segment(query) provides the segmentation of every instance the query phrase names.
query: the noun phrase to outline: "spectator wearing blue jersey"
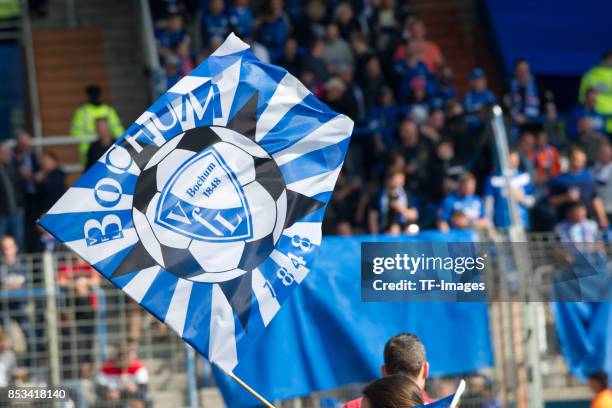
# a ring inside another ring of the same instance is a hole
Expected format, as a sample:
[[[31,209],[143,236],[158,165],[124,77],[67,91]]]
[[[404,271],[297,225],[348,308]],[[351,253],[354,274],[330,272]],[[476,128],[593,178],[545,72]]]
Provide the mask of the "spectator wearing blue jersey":
[[[485,71],[481,68],[474,68],[469,74],[469,86],[470,88],[463,98],[463,105],[465,114],[465,118],[468,131],[473,132],[482,130],[483,126],[483,117],[485,108],[490,105],[497,103],[497,98],[488,87]]]
[[[410,196],[404,188],[406,177],[402,171],[395,171],[388,174],[385,181],[385,186],[378,195],[375,206],[369,211],[368,220],[370,233],[374,234],[382,232],[388,233],[396,235],[403,232],[408,233],[415,230],[414,226],[419,218],[418,210],[415,207]]]
[[[231,29],[238,35],[244,38],[252,38],[253,34],[253,30],[254,18],[253,13],[249,4],[249,0],[234,0],[234,4],[229,9],[229,21]]]
[[[225,4],[223,0],[210,0],[208,6],[208,12],[205,12],[202,17],[202,29],[203,43],[207,44],[214,38],[218,38],[222,40],[229,34],[230,21],[225,9]]]
[[[505,177],[500,173],[488,177],[486,182],[484,191],[485,203],[485,212],[488,220],[493,223],[496,227],[506,228],[510,227],[512,223]],[[510,193],[513,195],[518,207],[521,225],[527,229],[529,226],[529,211],[535,203],[534,190],[530,174],[519,170],[520,161],[520,157],[517,151],[513,149],[508,158],[512,172],[510,181],[511,187]]]
[[[572,204],[579,202],[585,203],[589,216],[596,218],[601,228],[604,229],[608,227],[608,221],[602,201],[596,190],[596,183],[594,178],[586,168],[587,157],[585,152],[581,148],[575,147],[570,150],[568,171],[559,175],[548,183],[549,194],[548,203],[557,210],[557,217],[561,218]]]
[[[483,228],[487,226],[488,222],[484,215],[484,208],[481,198],[476,193],[476,179],[473,174],[466,172],[460,178],[459,185],[457,191],[449,194],[442,202],[440,209],[438,225],[440,231],[445,232],[450,229],[449,223],[451,220],[451,215],[458,210],[466,215],[469,221],[471,226],[477,228]]]
[[[510,110],[514,125],[521,127],[530,126],[541,123],[544,104],[548,101],[553,99],[551,92],[545,89],[537,82],[536,78],[532,75],[528,61],[520,59],[515,62],[514,75],[513,79],[510,81],[508,93],[505,101]]]
[[[431,73],[425,64],[420,59],[416,49],[409,42],[406,48],[405,58],[395,63],[394,67],[395,83],[398,87],[398,94],[399,102],[403,103],[407,102],[411,93],[412,83],[413,79],[417,77],[421,77],[425,79],[426,83],[426,90],[431,93],[435,91],[433,78]]]
[[[285,43],[289,35],[289,19],[284,12],[284,5],[283,0],[271,0],[264,5],[261,14],[255,22],[257,40],[268,49],[272,63],[277,63],[282,57]]]
[[[156,34],[158,53],[163,60],[167,57],[174,54],[175,50],[180,47],[182,43],[189,43],[189,36],[184,27],[183,19],[180,14],[172,14],[169,18],[165,27],[158,30]]]
[[[586,118],[590,122],[590,126],[592,130],[603,134],[606,130],[606,120],[604,116],[596,111],[595,108],[597,100],[597,93],[595,89],[590,88],[586,91],[585,96],[584,103],[576,106],[570,116],[570,121],[568,133],[573,141],[577,141],[579,137],[578,124],[581,119]]]

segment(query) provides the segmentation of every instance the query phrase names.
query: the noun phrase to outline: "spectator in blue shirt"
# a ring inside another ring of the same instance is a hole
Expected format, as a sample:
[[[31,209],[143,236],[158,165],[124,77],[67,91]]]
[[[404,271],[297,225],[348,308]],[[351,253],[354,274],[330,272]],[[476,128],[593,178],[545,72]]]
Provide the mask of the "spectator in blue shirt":
[[[520,59],[515,62],[515,67],[514,78],[510,81],[509,90],[505,101],[510,109],[512,118],[515,125],[520,127],[529,126],[540,123],[541,124],[544,104],[553,99],[552,93],[541,86],[531,72],[528,60]]]
[[[234,5],[229,8],[229,22],[231,27],[235,32],[238,35],[245,38],[252,38],[253,32],[254,17],[250,6],[249,5],[249,0],[235,0]]]
[[[589,120],[592,130],[599,133],[605,133],[606,129],[605,125],[606,121],[604,116],[596,111],[595,108],[597,97],[596,89],[590,88],[586,91],[584,104],[580,104],[574,108],[570,117],[570,122],[568,132],[571,139],[576,142],[579,137],[578,132],[578,124],[582,118],[586,118]]]
[[[180,14],[174,14],[169,19],[166,27],[157,31],[156,35],[157,41],[158,53],[163,60],[170,55],[174,55],[174,50],[180,47],[182,43],[189,43],[189,36],[184,27],[183,19]]]
[[[229,29],[230,21],[225,9],[225,5],[223,0],[209,0],[208,13],[204,13],[202,17],[202,27],[203,43],[208,44],[214,38],[220,38],[222,41],[229,33]]]
[[[259,42],[267,48],[270,55],[271,62],[276,63],[281,59],[283,52],[284,45],[289,35],[289,21],[283,10],[283,0],[271,0],[265,5],[261,15],[256,22],[257,32],[257,38]]]
[[[465,114],[465,118],[468,130],[472,132],[481,130],[483,126],[483,119],[484,108],[497,102],[497,99],[491,90],[488,89],[486,76],[484,70],[480,68],[476,68],[471,71],[469,75],[469,84],[470,88],[463,98],[463,105]]]
[[[506,188],[506,181],[503,174],[499,173],[489,177],[486,182],[484,191],[485,201],[485,211],[488,219],[497,227],[507,228],[511,226],[511,221],[508,197],[508,192]],[[518,206],[520,220],[523,227],[529,228],[529,210],[535,204],[534,189],[530,174],[519,170],[520,157],[517,151],[513,150],[509,156],[509,164],[513,171],[511,178],[511,191]]]
[[[407,232],[412,231],[414,227],[410,228],[418,219],[418,211],[414,206],[410,197],[404,188],[405,182],[405,174],[401,171],[395,171],[387,175],[385,182],[385,186],[380,193],[377,199],[375,207],[369,213],[369,225],[370,233],[374,234],[382,232],[388,233],[396,235],[402,232]]]
[[[409,43],[406,49],[406,54],[405,58],[395,63],[394,68],[396,86],[398,86],[398,97],[400,103],[405,103],[408,99],[410,95],[411,85],[414,78],[421,77],[425,79],[427,92],[431,94],[435,91],[433,78],[431,73],[425,64],[419,59],[419,55]]]
[[[449,194],[443,201],[440,208],[440,215],[438,225],[439,229],[444,232],[449,231],[449,223],[451,220],[451,216],[454,212],[459,211],[465,214],[470,222],[470,225],[477,228],[484,228],[489,224],[484,217],[484,210],[482,200],[476,194],[476,179],[473,174],[466,172],[461,176],[457,192]]]
[[[586,168],[587,157],[585,151],[577,147],[571,149],[569,157],[569,168],[567,172],[563,173],[551,180],[548,184],[549,193],[548,202],[553,208],[557,209],[557,215],[559,219],[564,215],[569,207],[576,202],[581,202],[585,204],[588,210],[589,215],[597,218],[600,227],[604,229],[608,227],[608,221],[602,201],[596,191],[596,185],[595,180],[591,174]]]

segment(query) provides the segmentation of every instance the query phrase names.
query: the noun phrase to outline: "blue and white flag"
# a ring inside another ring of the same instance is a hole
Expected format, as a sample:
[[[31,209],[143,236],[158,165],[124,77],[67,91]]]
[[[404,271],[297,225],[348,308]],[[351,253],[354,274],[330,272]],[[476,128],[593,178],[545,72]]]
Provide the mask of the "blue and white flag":
[[[227,372],[233,370],[242,354],[270,322],[292,291],[308,274],[321,239],[321,222],[346,153],[353,124],[348,117],[332,111],[283,68],[261,63],[245,44],[232,34],[212,55],[153,104],[100,159],[97,163],[78,180],[41,220],[40,224],[146,309],[171,327],[187,342]]]
[[[466,388],[466,384],[464,380],[461,380],[459,385],[455,393],[450,395],[446,397],[435,401],[428,404],[417,407],[418,408],[456,408],[459,404],[461,397],[464,392]]]

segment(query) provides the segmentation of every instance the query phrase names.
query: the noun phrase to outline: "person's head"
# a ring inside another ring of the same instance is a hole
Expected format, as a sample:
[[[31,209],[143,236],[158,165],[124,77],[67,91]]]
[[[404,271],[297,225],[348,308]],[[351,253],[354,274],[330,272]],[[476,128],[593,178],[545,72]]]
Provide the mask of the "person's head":
[[[341,80],[347,85],[352,83],[354,78],[354,74],[353,69],[350,65],[344,64],[342,64],[338,66],[337,72]]]
[[[211,15],[216,16],[220,15],[224,12],[225,5],[223,0],[210,0],[209,3],[209,10]]]
[[[606,372],[602,371],[599,371],[588,374],[588,384],[593,392],[598,393],[607,389],[608,389],[608,376]]]
[[[396,374],[406,375],[416,383],[420,389],[424,389],[425,382],[429,374],[429,364],[426,358],[425,347],[416,335],[408,333],[401,333],[388,340],[384,349],[384,364],[381,368],[382,376],[388,376]]]
[[[382,71],[379,59],[375,56],[370,57],[367,62],[365,68],[367,76],[370,78],[377,78],[381,76],[382,72]]]
[[[578,121],[576,125],[576,128],[579,135],[584,136],[588,136],[593,132],[593,128],[591,120],[587,117],[583,117],[578,120]]]
[[[597,91],[593,88],[588,88],[585,94],[585,100],[584,104],[587,108],[592,109],[594,109],[596,103],[597,97]]]
[[[509,153],[508,159],[508,163],[511,169],[518,169],[520,165],[520,156],[518,150],[514,149],[511,149]]]
[[[323,55],[325,48],[325,44],[323,40],[318,38],[311,43],[310,49],[310,53],[313,57],[318,58],[319,58]]]
[[[0,248],[3,259],[8,262],[12,263],[16,260],[17,254],[19,249],[16,240],[12,236],[6,235],[0,238]]]
[[[569,153],[569,170],[572,172],[580,171],[584,169],[587,161],[587,156],[584,150],[578,147],[573,147]]]
[[[114,351],[114,356],[116,360],[117,364],[125,368],[130,365],[133,361],[137,359],[137,352],[135,346],[126,342],[123,342],[116,345]]]
[[[332,24],[328,24],[326,28],[326,36],[328,41],[334,41],[338,39],[339,37],[339,29],[337,25],[333,23]]]
[[[107,145],[112,143],[113,138],[108,122],[107,118],[98,118],[95,123],[96,133],[99,139],[103,144]]]
[[[470,220],[464,212],[460,210],[454,210],[450,216],[450,224],[452,229],[465,229],[469,228],[470,224]]]
[[[334,12],[335,20],[339,23],[343,25],[349,24],[354,17],[354,13],[352,8],[350,4],[346,3],[340,3],[336,8]]]
[[[437,157],[441,160],[449,160],[453,158],[454,154],[454,148],[452,142],[449,140],[445,139],[445,140],[440,141],[436,148],[436,153]]]
[[[101,102],[101,97],[102,91],[100,87],[100,86],[93,84],[88,86],[87,86],[84,91],[87,97],[89,103],[96,104],[100,104]]]
[[[32,145],[32,137],[29,132],[28,132],[24,130],[20,131],[17,137],[17,142],[16,149],[20,151],[21,152],[25,152],[30,150]]]
[[[612,66],[612,50],[608,50],[602,54],[602,63],[609,66]]]
[[[549,142],[548,132],[543,128],[538,131],[536,136],[535,143],[537,147],[542,148],[548,146]]]
[[[445,125],[446,116],[444,110],[440,108],[436,108],[431,111],[427,123],[434,128],[439,131],[443,129]]]
[[[536,137],[532,129],[525,129],[522,133],[519,139],[517,147],[522,151],[526,152],[531,150],[535,147],[536,143]]]
[[[0,165],[5,165],[10,163],[12,151],[10,144],[7,142],[3,142],[5,143],[0,144]]]
[[[415,101],[420,101],[426,98],[426,89],[427,83],[425,78],[421,76],[415,76],[410,82],[410,89],[413,97]]]
[[[290,37],[286,41],[284,45],[284,52],[285,58],[289,59],[289,60],[293,59],[297,56],[298,46],[297,42],[294,38]]]
[[[462,174],[459,181],[458,193],[462,196],[470,196],[476,193],[476,179],[474,175],[469,172],[465,172],[467,173]]]
[[[323,20],[326,16],[327,6],[324,0],[312,0],[307,3],[305,9],[307,17],[314,22],[319,22]]]
[[[350,223],[346,221],[342,221],[337,224],[336,229],[336,235],[343,236],[353,236],[352,227]]]
[[[342,99],[346,89],[346,85],[341,79],[337,77],[333,77],[328,80],[325,84],[326,97],[328,101],[337,101]]]
[[[411,39],[420,40],[424,40],[426,35],[426,29],[425,25],[421,20],[415,19],[409,24],[409,28]]]
[[[477,92],[481,92],[487,89],[487,81],[485,73],[482,68],[474,68],[469,74],[469,83],[471,89]]]
[[[424,404],[421,388],[408,376],[401,374],[393,374],[374,381],[365,387],[363,391],[363,399],[361,404],[363,408],[410,408],[420,406]]]
[[[404,172],[400,170],[396,170],[388,173],[386,179],[386,186],[389,191],[391,191],[403,188],[405,184],[405,176]]]
[[[579,223],[583,221],[587,218],[587,210],[586,206],[584,202],[579,201],[574,203],[567,207],[565,216],[566,216],[567,221],[574,224]]]
[[[515,62],[514,71],[515,77],[520,84],[525,84],[531,77],[530,67],[528,61],[524,59],[520,59]]]
[[[385,86],[381,89],[380,96],[380,102],[381,106],[386,107],[388,107],[394,105],[394,97],[393,92],[390,87]]]
[[[417,144],[419,138],[418,129],[414,121],[410,119],[405,119],[400,123],[399,132],[399,137],[402,144],[406,146],[412,146]]]
[[[389,173],[394,172],[403,172],[406,166],[406,162],[404,157],[401,153],[397,152],[392,152],[388,157],[386,161],[386,168]]]
[[[59,162],[57,157],[53,152],[49,151],[44,151],[42,156],[41,165],[43,172],[48,173],[58,168],[59,166]]]
[[[609,164],[612,160],[612,148],[610,144],[608,143],[602,143],[598,149],[596,158],[598,163],[601,164]]]

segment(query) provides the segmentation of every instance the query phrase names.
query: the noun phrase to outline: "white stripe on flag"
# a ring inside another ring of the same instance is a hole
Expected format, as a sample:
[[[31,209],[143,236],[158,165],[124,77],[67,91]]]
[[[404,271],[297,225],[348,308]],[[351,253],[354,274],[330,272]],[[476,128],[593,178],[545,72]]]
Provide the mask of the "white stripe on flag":
[[[296,267],[292,260],[284,254],[279,251],[275,249],[270,255],[271,258],[275,263],[284,268],[290,273],[292,274],[296,281],[296,282],[301,283],[308,273],[310,269],[303,265]]]
[[[267,286],[272,284],[267,282],[262,273],[257,268],[252,271],[252,288],[258,301],[260,313],[265,326],[267,326],[272,319],[276,314],[280,308],[280,305]]]
[[[231,108],[233,103],[236,90],[240,80],[241,62],[241,58],[238,61],[215,76],[212,81],[218,86],[221,100],[221,109],[222,117],[218,118],[213,118],[213,125],[222,126],[226,126],[227,124]]]
[[[64,243],[78,254],[86,261],[91,264],[97,263],[105,259],[113,256],[117,253],[135,244],[138,240],[138,236],[134,228],[123,229],[123,238],[112,240],[92,246],[88,246],[86,240],[84,239],[67,242]]]
[[[227,372],[231,372],[238,362],[235,335],[234,316],[232,308],[218,284],[214,284],[212,290],[211,314],[209,348],[209,358],[211,362],[216,364],[221,368]]]
[[[251,46],[240,40],[232,31],[226,39],[215,51],[212,55],[218,57],[227,55],[231,54],[248,49]]]
[[[95,196],[95,190],[93,189],[77,187],[72,187],[62,196],[48,212],[48,214],[62,214],[75,212],[78,213],[85,212],[108,211],[110,209],[99,204],[98,203]],[[111,208],[113,211],[126,210],[131,210],[132,206],[132,195],[122,194],[117,204]]]
[[[337,168],[331,171],[317,175],[288,184],[287,189],[297,192],[310,197],[325,192],[333,191],[337,179],[342,167],[341,163]]]
[[[291,161],[303,155],[340,142],[350,136],[353,123],[346,115],[339,115],[325,123],[308,135],[299,141],[283,150],[276,153],[273,157],[279,166]]]
[[[176,286],[169,306],[164,321],[182,337],[184,327],[193,283],[191,281],[179,278]]]
[[[292,107],[300,103],[310,92],[300,81],[288,72],[279,83],[274,93],[270,99],[266,108],[262,113],[257,123],[255,140],[258,142],[271,130]]]
[[[180,94],[187,94],[200,86],[211,79],[207,77],[189,76],[189,75],[184,77],[167,91]]]
[[[295,235],[305,238],[309,238],[310,242],[318,246],[320,245],[322,235],[321,222],[295,222],[291,227],[284,230],[282,234],[290,238],[291,238]]]
[[[132,299],[139,303],[141,302],[150,287],[161,269],[159,266],[155,266],[146,268],[138,272],[122,289],[125,293],[129,295]]]

